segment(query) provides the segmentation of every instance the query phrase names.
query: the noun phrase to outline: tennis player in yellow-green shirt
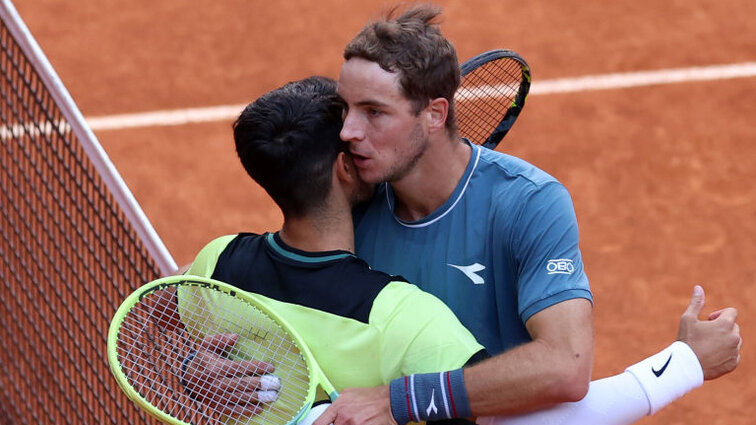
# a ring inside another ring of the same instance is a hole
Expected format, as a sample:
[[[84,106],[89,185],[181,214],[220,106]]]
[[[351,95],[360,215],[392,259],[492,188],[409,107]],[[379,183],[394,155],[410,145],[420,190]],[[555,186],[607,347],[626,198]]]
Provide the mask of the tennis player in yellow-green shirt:
[[[246,170],[271,196],[284,213],[284,223],[280,231],[261,235],[244,233],[217,238],[201,250],[186,274],[210,277],[258,295],[296,329],[337,391],[347,387],[383,385],[402,375],[453,369],[460,376],[449,382],[460,382],[461,367],[489,356],[443,302],[400,277],[373,270],[354,254],[352,206],[372,196],[373,188],[361,182],[339,136],[342,105],[336,93],[334,80],[313,77],[280,87],[247,106],[233,127],[238,154]],[[449,387],[446,392],[450,398],[466,396],[460,388]],[[180,295],[179,304],[200,302]],[[218,317],[207,317],[208,321],[223,319]]]

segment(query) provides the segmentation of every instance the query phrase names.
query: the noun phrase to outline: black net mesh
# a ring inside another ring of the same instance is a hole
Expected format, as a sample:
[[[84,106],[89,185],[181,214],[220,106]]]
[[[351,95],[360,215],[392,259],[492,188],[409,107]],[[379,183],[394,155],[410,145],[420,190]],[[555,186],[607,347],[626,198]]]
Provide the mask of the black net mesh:
[[[480,64],[474,60],[463,66],[464,71],[468,65],[470,69],[463,73],[461,84],[455,96],[458,129],[461,136],[467,138],[472,142],[478,144],[492,143],[494,147],[504,136],[516,117],[510,115],[515,111],[511,107],[516,99],[521,108],[525,99],[518,99],[518,93],[523,97],[529,87],[529,81],[524,78],[521,62],[510,57],[502,56]],[[501,125],[503,120],[507,125]],[[513,111],[507,115],[508,110]]]
[[[0,321],[0,424],[86,424],[107,423],[120,424],[143,423],[148,419],[122,394],[111,375],[106,358],[106,341],[109,322],[119,303],[136,287],[159,276],[159,270],[93,165],[32,64],[3,21],[0,30],[0,227]]]

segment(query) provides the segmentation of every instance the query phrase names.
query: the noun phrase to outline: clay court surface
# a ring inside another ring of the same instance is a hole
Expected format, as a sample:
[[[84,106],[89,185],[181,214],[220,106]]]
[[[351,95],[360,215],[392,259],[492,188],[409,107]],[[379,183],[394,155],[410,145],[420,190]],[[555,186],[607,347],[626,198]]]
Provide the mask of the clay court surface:
[[[685,308],[694,284],[703,284],[707,294],[706,313],[723,306],[737,306],[744,341],[742,364],[734,373],[694,391],[642,424],[752,424],[756,415],[755,352],[756,258],[756,77],[531,96],[518,122],[499,149],[531,161],[560,179],[572,193],[581,229],[581,246],[595,298],[596,347],[594,379],[610,375],[668,345],[675,338],[678,318]],[[242,104],[279,85],[314,73],[336,78],[341,62],[341,49],[368,19],[377,15],[389,2],[193,0],[110,0],[22,0],[15,5],[87,118],[162,110]],[[455,43],[461,60],[488,49],[509,48],[522,54],[532,66],[534,81],[589,75],[756,62],[756,3],[751,0],[698,0],[578,2],[536,0],[528,2],[471,0],[439,2],[445,9],[444,33]],[[230,131],[231,118],[216,122],[99,131],[95,132],[179,265],[190,262],[198,249],[215,236],[243,231],[263,232],[277,229],[282,219],[265,193],[250,181],[235,158]]]

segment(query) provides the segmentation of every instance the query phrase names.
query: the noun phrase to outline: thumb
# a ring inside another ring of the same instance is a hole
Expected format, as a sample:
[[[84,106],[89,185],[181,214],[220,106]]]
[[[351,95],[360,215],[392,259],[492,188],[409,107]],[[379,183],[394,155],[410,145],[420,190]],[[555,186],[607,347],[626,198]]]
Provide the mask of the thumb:
[[[222,353],[235,344],[239,336],[235,334],[215,334],[213,335],[209,335],[202,339],[201,345],[202,349],[218,353]]]
[[[705,294],[703,288],[699,285],[695,285],[693,290],[693,294],[691,298],[690,303],[684,314],[694,316],[692,317],[698,318],[703,308],[705,301]]]

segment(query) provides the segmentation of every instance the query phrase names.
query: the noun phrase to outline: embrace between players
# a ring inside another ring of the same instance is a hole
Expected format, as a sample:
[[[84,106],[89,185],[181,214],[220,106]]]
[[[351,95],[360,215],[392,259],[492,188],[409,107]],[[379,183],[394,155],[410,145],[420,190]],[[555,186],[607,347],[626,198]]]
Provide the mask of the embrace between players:
[[[251,292],[258,292],[311,313],[312,327],[299,331],[340,395],[336,401],[311,411],[315,425],[382,424],[448,420],[498,424],[583,423],[626,424],[653,413],[699,385],[733,370],[739,364],[741,339],[734,308],[720,310],[699,322],[705,293],[698,285],[680,322],[678,340],[659,353],[632,366],[620,375],[590,382],[593,357],[592,297],[579,252],[577,222],[569,193],[557,180],[526,162],[461,140],[456,132],[453,97],[460,81],[456,52],[438,29],[439,8],[420,4],[365,26],[346,48],[338,82],[319,76],[290,83],[266,94],[247,106],[233,126],[238,157],[251,177],[265,189],[281,209],[285,220],[279,232],[261,235],[243,233],[219,238],[204,247],[186,273],[212,277]],[[185,376],[192,392],[199,393],[218,376]],[[548,274],[547,265],[558,258],[573,264],[572,273]],[[344,333],[318,333],[318,321],[349,324]],[[208,364],[229,361],[213,353],[200,353],[191,360]],[[242,377],[223,377],[228,396],[234,396],[234,379],[250,381]],[[275,365],[266,365],[259,372],[271,372]],[[298,294],[306,280],[305,296]]]

